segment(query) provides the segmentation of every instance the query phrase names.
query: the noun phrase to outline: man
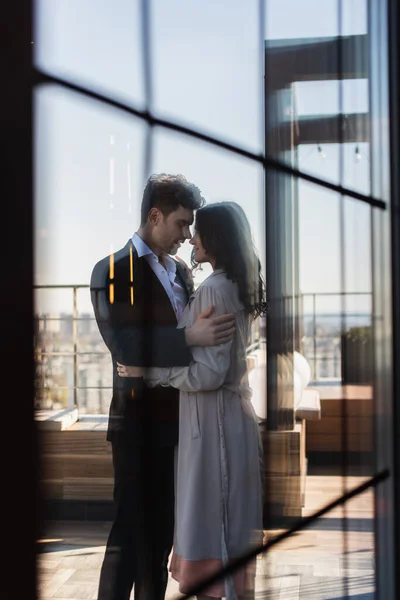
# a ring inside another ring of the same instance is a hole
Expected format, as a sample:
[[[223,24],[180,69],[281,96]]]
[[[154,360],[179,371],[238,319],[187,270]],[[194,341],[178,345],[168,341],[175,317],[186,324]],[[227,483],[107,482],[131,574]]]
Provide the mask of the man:
[[[172,258],[182,243],[191,237],[190,228],[195,210],[205,203],[199,189],[181,176],[161,174],[150,177],[144,191],[141,210],[141,226],[124,248],[99,262],[94,268],[91,280],[91,297],[99,330],[112,355],[113,367],[113,390],[107,438],[112,444],[116,514],[110,533],[101,572],[98,600],[128,600],[134,583],[136,600],[160,600],[164,598],[168,577],[167,563],[173,540],[174,518],[174,450],[178,440],[178,410],[179,392],[169,386],[148,390],[142,379],[118,377],[117,364],[144,366],[187,366],[191,359],[190,346],[219,344],[230,339],[234,331],[234,316],[229,314],[213,319],[211,306],[201,315],[190,329],[177,329],[177,323],[192,290],[192,283],[182,262]]]

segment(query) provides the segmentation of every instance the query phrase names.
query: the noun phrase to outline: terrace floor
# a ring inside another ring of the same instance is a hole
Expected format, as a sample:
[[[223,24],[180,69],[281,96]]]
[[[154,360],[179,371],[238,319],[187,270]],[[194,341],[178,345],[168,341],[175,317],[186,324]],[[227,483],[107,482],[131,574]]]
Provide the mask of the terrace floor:
[[[260,599],[278,600],[336,600],[349,597],[355,600],[372,600],[374,596],[374,585],[373,491],[369,491],[349,501],[346,507],[346,536],[343,531],[343,508],[337,509],[318,521],[309,529],[299,532],[273,548],[265,555],[258,558],[255,598]],[[107,522],[56,521],[46,523],[45,536],[39,543],[38,571],[40,580],[40,600],[60,599],[69,600],[87,599],[96,600],[98,580],[108,532],[111,524]],[[310,514],[343,493],[343,480],[334,468],[329,475],[325,468],[323,475],[310,472],[307,478],[307,487],[305,515]],[[168,586],[166,600],[179,597],[178,583],[171,579]],[[349,489],[364,482],[362,477],[350,476],[345,481]],[[272,536],[279,531],[268,531],[265,536]]]

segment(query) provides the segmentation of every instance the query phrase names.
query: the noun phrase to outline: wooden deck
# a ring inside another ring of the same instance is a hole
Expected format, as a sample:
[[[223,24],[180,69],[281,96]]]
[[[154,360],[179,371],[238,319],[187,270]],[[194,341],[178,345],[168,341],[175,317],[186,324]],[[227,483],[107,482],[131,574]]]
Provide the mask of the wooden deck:
[[[256,592],[256,599],[283,600],[337,600],[350,596],[357,600],[372,600],[374,596],[374,548],[373,525],[373,492],[367,492],[349,502],[344,515],[343,509],[337,509],[319,521],[311,528],[298,533],[274,548],[266,555],[258,558]],[[110,523],[62,521],[45,524],[45,538],[39,541],[40,553],[38,563],[40,578],[40,600],[60,599],[69,600],[96,600],[99,573]],[[318,475],[311,472],[307,479],[305,515],[309,514],[343,493],[343,480],[333,468],[331,474]],[[167,600],[179,597],[178,584],[171,579],[167,592]],[[346,480],[347,489],[360,484],[364,479],[350,475]],[[345,515],[347,531],[343,533],[343,519]],[[278,531],[268,531],[265,536],[274,536]]]
[[[361,468],[357,461],[371,450],[373,409],[371,390],[357,386],[344,389],[338,386],[331,389],[320,388],[321,396],[322,418],[314,422],[307,421],[305,430],[297,425],[293,432],[280,432],[264,440],[270,475],[269,495],[273,499],[284,500],[284,514],[291,516],[307,516],[365,480],[361,475],[370,473],[369,460]],[[338,600],[349,597],[359,600],[374,598],[374,574],[373,493],[368,492],[350,501],[345,508],[336,509],[309,528],[292,536],[258,559],[256,590],[256,599],[285,600]],[[43,422],[42,451],[45,492],[49,497],[66,501],[97,499],[109,502],[112,494],[112,471],[110,447],[105,440],[106,419],[100,417],[96,419],[86,417],[64,428],[58,423],[50,427]],[[46,523],[44,537],[39,543],[40,600],[61,599],[69,600],[96,599],[99,575],[110,523],[87,521],[56,521]],[[336,466],[310,460],[305,485],[305,505],[301,508],[299,498],[303,494],[302,483],[301,449],[307,445],[307,453],[340,456],[338,450],[343,449],[341,435],[344,415],[347,421],[347,449],[356,452],[356,463],[348,463],[347,478],[341,477],[337,458]],[[166,600],[172,600],[179,597],[178,583],[170,579]],[[277,530],[265,531],[266,538],[278,534]],[[284,486],[279,486],[280,476],[284,477]]]
[[[324,452],[338,455],[346,447],[348,452],[366,456],[373,451],[373,436],[374,404],[371,386],[337,386],[319,388],[321,407],[321,419],[317,421],[309,421],[307,429],[307,454]]]

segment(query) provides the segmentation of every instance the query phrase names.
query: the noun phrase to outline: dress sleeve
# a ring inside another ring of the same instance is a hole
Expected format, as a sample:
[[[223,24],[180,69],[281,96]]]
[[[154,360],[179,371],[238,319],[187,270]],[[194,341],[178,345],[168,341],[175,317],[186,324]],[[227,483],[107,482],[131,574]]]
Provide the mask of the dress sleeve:
[[[188,367],[157,368],[147,368],[145,378],[150,388],[156,385],[171,386],[187,392],[208,391],[220,388],[225,380],[231,360],[232,339],[230,341],[219,345],[206,347],[198,346],[191,347],[192,359]],[[197,291],[190,309],[192,313],[192,323],[196,320],[197,316],[210,305],[214,305],[213,317],[229,313],[223,295],[211,286],[203,286]]]

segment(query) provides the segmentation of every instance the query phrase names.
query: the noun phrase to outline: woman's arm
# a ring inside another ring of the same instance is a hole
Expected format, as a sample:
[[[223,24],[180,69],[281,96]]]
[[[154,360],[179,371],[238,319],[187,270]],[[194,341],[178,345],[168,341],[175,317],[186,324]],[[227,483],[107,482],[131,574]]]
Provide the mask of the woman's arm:
[[[192,360],[188,367],[157,368],[145,368],[145,380],[151,388],[156,385],[171,386],[189,392],[217,390],[224,382],[231,363],[231,350],[233,339],[215,346],[202,347],[198,346],[192,347]],[[191,308],[194,320],[209,304],[215,305],[215,314],[219,316],[228,312],[224,298],[218,291],[210,286],[202,286],[197,292]]]
[[[205,306],[203,312],[190,328],[180,328],[175,325],[164,325],[156,324],[151,303],[148,307],[142,291],[140,269],[135,262],[134,270],[137,276],[135,303],[131,302],[129,279],[126,269],[129,264],[125,257],[115,262],[113,278],[110,277],[110,258],[103,259],[94,267],[91,278],[91,298],[98,327],[103,339],[115,360],[124,365],[169,367],[173,365],[190,365],[191,356],[189,346],[217,344],[233,336],[234,315],[226,315],[216,316],[212,306]]]

